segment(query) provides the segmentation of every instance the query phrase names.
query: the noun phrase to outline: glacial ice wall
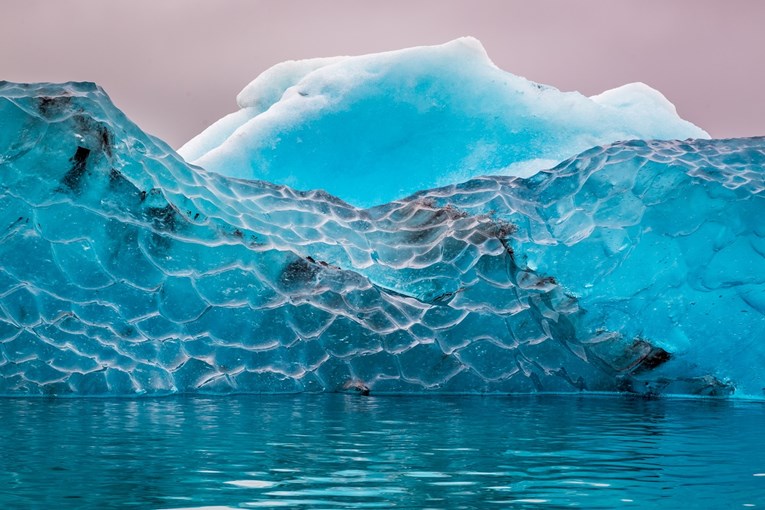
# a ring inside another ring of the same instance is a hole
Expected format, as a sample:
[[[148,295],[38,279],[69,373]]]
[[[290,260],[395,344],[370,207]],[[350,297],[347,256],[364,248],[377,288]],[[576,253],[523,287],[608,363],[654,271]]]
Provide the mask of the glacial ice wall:
[[[301,192],[267,182],[232,179],[187,164],[162,142],[143,133],[112,105],[105,93],[93,84],[21,85],[1,82],[0,91],[0,394],[52,395],[337,391],[384,393],[433,392],[473,393],[627,391],[643,394],[762,395],[765,321],[763,246],[763,139],[680,142],[630,142],[599,147],[530,178],[486,177],[426,192],[364,211],[320,191]]]
[[[673,105],[659,92],[637,82],[588,98],[576,92],[565,93],[497,69],[477,39],[462,38],[440,46],[414,48],[365,56],[316,59],[280,63],[260,75],[238,95],[239,110],[217,122],[178,150],[185,159],[209,170],[235,177],[266,180],[303,190],[323,189],[354,205],[367,207],[398,199],[424,189],[460,182],[482,175],[527,175],[551,166],[593,146],[629,139],[668,139],[707,138],[705,131],[679,118]]]

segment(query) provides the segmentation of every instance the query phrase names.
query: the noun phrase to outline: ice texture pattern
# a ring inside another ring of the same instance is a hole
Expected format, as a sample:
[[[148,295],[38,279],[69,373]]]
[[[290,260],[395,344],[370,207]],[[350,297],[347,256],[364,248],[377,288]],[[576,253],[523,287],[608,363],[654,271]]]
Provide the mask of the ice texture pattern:
[[[100,87],[85,83],[24,85],[0,83],[0,395],[118,395],[190,393],[358,391],[371,394],[426,392],[479,393],[623,391],[646,395],[673,394],[762,396],[765,328],[765,228],[762,224],[765,140],[633,141],[595,148],[529,178],[484,177],[428,191],[372,209],[358,209],[322,191],[301,192],[268,182],[233,179],[187,164],[164,143],[142,132],[115,107]]]
[[[356,206],[367,207],[399,199],[424,189],[464,181],[484,174],[526,176],[553,165],[591,147],[621,140],[707,138],[705,131],[678,117],[673,105],[662,94],[642,83],[634,83],[588,98],[576,92],[561,92],[496,68],[477,39],[463,38],[438,46],[413,48],[380,54],[283,62],[262,73],[237,96],[239,110],[214,124],[178,150],[186,160],[216,172],[235,177],[266,180],[302,190],[323,189]]]

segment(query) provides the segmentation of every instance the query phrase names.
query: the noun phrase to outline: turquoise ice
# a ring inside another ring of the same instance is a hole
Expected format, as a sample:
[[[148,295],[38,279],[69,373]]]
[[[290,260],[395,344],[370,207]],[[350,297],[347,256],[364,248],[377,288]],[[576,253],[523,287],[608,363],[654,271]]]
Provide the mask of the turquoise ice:
[[[302,190],[323,189],[356,206],[367,207],[402,198],[415,192],[484,175],[528,176],[594,146],[630,139],[668,139],[707,138],[705,131],[678,117],[673,105],[659,92],[641,83],[632,83],[590,98],[530,81],[495,67],[478,40],[465,37],[440,46],[422,47],[355,57],[339,57],[283,62],[262,73],[236,97],[240,109],[209,127],[178,151],[185,159],[209,170],[235,177],[266,180]]]
[[[765,140],[631,141],[597,147],[532,177],[484,177],[435,189],[371,209],[358,209],[322,191],[299,191],[266,182],[233,179],[187,164],[164,143],[144,133],[113,106],[103,90],[89,83],[23,85],[1,82],[0,97],[0,393],[28,395],[124,395],[187,392],[231,393],[327,391],[484,393],[612,391],[763,397],[765,350],[765,231],[762,226]]]

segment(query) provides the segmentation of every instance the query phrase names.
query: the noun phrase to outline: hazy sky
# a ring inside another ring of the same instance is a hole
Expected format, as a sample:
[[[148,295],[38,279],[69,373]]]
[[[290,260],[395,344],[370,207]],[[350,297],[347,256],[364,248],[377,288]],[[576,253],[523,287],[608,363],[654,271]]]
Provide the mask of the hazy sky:
[[[715,137],[765,135],[765,1],[757,0],[382,0],[378,1],[346,0],[0,0],[0,79],[15,81],[93,80],[104,87],[117,105],[144,129],[177,147],[223,115],[236,109],[235,95],[262,71],[281,60],[324,56],[361,54],[419,45],[438,44],[466,34],[479,38],[496,64],[501,68],[563,90],[578,90],[588,95],[632,81],[642,81],[662,91],[676,105],[681,116],[708,130]]]

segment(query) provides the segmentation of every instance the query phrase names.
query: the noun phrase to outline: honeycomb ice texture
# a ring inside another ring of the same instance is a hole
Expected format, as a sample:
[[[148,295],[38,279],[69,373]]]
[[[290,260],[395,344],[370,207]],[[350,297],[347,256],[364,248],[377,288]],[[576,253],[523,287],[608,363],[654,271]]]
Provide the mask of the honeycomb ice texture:
[[[85,83],[23,85],[1,82],[0,95],[0,393],[7,395],[120,395],[186,393],[277,393],[342,391],[369,393],[416,393],[617,392],[762,397],[765,341],[765,228],[763,224],[765,140],[631,141],[596,147],[531,177],[484,177],[423,192],[369,209],[360,209],[321,191],[300,191],[266,182],[234,179],[187,164],[174,151],[130,122],[97,86]]]

